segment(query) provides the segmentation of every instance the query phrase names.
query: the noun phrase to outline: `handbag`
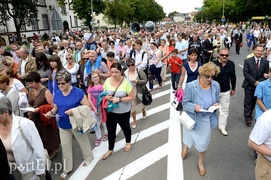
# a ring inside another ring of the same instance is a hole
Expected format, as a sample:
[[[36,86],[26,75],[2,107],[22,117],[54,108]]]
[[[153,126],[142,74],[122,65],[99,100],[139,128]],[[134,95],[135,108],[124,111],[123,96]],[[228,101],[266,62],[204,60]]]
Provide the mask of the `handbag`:
[[[153,99],[152,100],[152,95],[148,90],[146,86],[145,86],[141,89],[143,90],[142,97],[142,101],[143,105],[146,105],[144,106],[149,105],[151,104]],[[138,68],[137,70],[138,76],[140,80],[142,80],[138,71]]]
[[[184,111],[183,111],[180,117],[180,121],[183,126],[184,126],[189,130],[193,129],[195,125],[195,121]]]
[[[146,105],[150,105],[152,102],[152,95],[148,90],[146,86],[145,87],[144,89],[143,87],[142,101],[142,102],[146,107]]]
[[[174,108],[175,109],[178,111],[182,111],[183,109],[182,103],[178,101],[178,99],[176,96],[171,104]]]
[[[52,180],[52,179],[51,175],[49,171],[50,171],[51,163],[48,153],[46,149],[44,149],[45,157],[46,168],[45,169],[45,179],[48,180]],[[19,126],[18,128],[23,138],[28,146],[33,149],[29,141],[25,135],[20,125],[20,122],[22,118],[20,118],[19,121]]]

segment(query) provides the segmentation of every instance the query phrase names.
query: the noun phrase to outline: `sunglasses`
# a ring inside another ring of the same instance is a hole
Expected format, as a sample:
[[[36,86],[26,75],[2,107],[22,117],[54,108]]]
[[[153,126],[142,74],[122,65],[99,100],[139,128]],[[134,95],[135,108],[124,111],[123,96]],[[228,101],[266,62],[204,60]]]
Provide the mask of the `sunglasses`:
[[[72,60],[72,58],[66,58],[66,60]]]
[[[206,79],[210,79],[210,78],[214,79],[215,77],[215,75],[212,76],[208,75],[204,75]]]
[[[88,58],[84,58],[81,60],[88,60]]]
[[[129,64],[126,66],[130,67],[136,65],[134,64]]]
[[[61,83],[57,83],[59,86],[62,85],[68,84],[63,82]]]
[[[230,55],[228,54],[220,54],[220,56],[228,57]]]

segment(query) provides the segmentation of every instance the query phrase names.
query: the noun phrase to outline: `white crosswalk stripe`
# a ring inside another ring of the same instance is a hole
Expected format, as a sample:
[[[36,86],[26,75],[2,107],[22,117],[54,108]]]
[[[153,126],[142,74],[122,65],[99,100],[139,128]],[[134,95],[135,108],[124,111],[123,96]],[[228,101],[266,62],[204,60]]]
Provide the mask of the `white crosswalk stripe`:
[[[156,113],[169,109],[170,111],[170,118],[162,122],[151,127],[138,132],[133,134],[131,143],[133,144],[137,142],[162,131],[169,128],[168,139],[168,143],[161,146],[146,154],[140,158],[123,167],[111,174],[103,179],[127,179],[133,176],[164,157],[168,155],[167,171],[167,179],[169,180],[179,178],[177,179],[183,180],[183,172],[180,149],[181,149],[181,143],[180,124],[178,120],[179,112],[174,109],[170,104],[173,99],[173,94],[171,89],[153,94],[153,99],[156,99],[166,95],[170,94],[170,102],[168,102],[159,106],[149,109],[148,112],[146,122],[148,119],[148,117]],[[70,178],[72,180],[85,179],[94,168],[101,159],[102,155],[107,151],[108,147],[108,142],[102,142],[99,147],[95,147],[93,150],[94,158],[88,167],[83,167],[81,164],[79,167],[73,174]],[[125,138],[115,143],[114,153],[124,148],[125,144]],[[137,115],[137,120],[142,119],[142,112]],[[119,125],[116,133],[118,134],[121,130]],[[171,84],[171,81],[166,81],[165,85]],[[155,88],[159,85],[155,85],[154,88]],[[130,122],[133,121],[131,117]],[[141,163],[144,162],[144,165]]]

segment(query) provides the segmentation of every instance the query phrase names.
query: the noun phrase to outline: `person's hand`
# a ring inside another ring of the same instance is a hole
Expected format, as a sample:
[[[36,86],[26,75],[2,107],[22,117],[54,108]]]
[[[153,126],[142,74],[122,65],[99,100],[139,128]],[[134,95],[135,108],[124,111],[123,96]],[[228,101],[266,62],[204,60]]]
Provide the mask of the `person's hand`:
[[[47,78],[41,78],[40,81],[42,82],[46,82],[47,80]]]
[[[31,111],[27,112],[28,118],[31,119],[32,119],[33,113],[34,112],[29,112]]]
[[[45,114],[43,114],[47,119],[51,119],[53,114],[52,115],[51,111],[49,111]]]
[[[201,107],[199,106],[201,105],[196,105],[194,109],[196,112],[200,112]]]
[[[232,96],[235,94],[235,90],[231,90],[230,93],[231,97]]]
[[[39,107],[38,107],[36,108],[35,108],[33,112],[39,112]]]
[[[71,116],[72,115],[72,111],[70,110],[68,110],[64,112],[66,115]]]
[[[105,98],[107,101],[111,101],[112,99],[112,95],[107,94],[105,97]]]
[[[94,112],[97,117],[99,115],[98,110],[95,110]]]
[[[119,102],[119,97],[114,97],[111,99],[111,103],[112,102],[115,104]]]
[[[265,73],[263,74],[264,78],[268,78],[269,76],[269,74],[267,73]]]
[[[256,81],[254,85],[255,86],[257,86],[259,83],[259,81]]]

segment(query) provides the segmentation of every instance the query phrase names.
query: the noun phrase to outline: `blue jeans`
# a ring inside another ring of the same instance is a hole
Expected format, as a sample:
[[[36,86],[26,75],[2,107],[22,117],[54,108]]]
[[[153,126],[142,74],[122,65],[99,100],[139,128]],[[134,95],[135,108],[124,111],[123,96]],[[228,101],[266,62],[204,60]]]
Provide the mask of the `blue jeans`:
[[[150,68],[149,83],[149,88],[152,89],[153,89],[153,80],[156,78],[158,81],[159,86],[161,86],[162,81],[161,74],[161,67],[157,68],[156,67],[153,63],[151,66],[150,64]]]

